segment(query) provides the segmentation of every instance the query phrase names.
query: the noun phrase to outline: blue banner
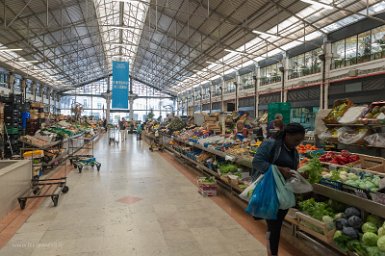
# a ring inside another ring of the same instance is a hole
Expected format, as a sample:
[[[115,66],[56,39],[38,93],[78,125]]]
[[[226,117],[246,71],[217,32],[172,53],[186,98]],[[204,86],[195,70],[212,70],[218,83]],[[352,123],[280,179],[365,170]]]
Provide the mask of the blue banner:
[[[113,61],[112,64],[113,77],[112,82],[112,108],[123,109],[128,109],[129,82],[129,63],[127,62],[123,62]]]

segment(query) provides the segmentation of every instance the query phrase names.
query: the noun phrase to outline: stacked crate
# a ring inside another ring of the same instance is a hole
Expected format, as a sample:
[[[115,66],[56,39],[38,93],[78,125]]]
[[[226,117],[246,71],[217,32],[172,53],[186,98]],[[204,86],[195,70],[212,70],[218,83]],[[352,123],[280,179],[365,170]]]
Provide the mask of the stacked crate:
[[[11,95],[8,97],[3,98],[4,108],[4,122],[5,124],[4,129],[6,129],[5,137],[4,150],[4,158],[8,158],[12,157],[11,146],[14,155],[20,154],[20,145],[19,138],[22,133],[22,120],[21,116],[23,109],[22,99],[21,95]],[[7,137],[8,134],[8,139]]]
[[[27,128],[26,133],[29,135],[33,136],[41,127],[42,123],[46,122],[45,121],[44,105],[41,103],[35,103],[35,102],[30,104],[30,118],[27,123]]]

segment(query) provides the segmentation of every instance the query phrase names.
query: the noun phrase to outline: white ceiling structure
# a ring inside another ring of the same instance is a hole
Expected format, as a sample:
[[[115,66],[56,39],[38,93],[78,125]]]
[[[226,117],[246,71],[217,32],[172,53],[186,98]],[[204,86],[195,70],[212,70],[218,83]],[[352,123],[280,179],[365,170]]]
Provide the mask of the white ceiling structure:
[[[362,19],[367,18],[384,22],[373,15],[385,11],[385,2],[378,0],[0,0],[0,62],[12,71],[21,71],[31,77],[54,87],[58,90],[65,90],[85,85],[111,75],[112,61],[121,59],[130,61],[130,72],[133,78],[162,91],[174,94],[207,81],[212,80],[241,68],[283,52],[298,45],[336,30]]]

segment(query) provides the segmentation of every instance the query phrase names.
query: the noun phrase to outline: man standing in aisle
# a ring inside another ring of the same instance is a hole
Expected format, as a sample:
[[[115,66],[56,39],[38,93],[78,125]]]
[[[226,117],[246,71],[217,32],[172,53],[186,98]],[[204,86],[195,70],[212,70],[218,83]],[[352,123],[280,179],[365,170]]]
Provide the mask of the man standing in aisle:
[[[122,118],[120,122],[119,120],[119,126],[121,137],[121,141],[125,141],[127,137],[127,133],[126,129],[127,123],[125,119],[126,118]]]

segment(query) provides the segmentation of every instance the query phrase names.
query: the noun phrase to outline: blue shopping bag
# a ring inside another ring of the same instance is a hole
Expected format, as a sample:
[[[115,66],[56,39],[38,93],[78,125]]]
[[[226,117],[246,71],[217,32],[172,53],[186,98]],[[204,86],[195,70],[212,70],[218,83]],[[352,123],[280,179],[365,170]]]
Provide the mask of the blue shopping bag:
[[[258,183],[254,190],[249,202],[247,209],[246,207],[246,212],[253,216],[253,217],[265,219],[274,220],[277,218],[277,214],[279,207],[279,203],[276,191],[276,186],[274,177],[271,165],[268,170],[264,175],[260,183]]]

